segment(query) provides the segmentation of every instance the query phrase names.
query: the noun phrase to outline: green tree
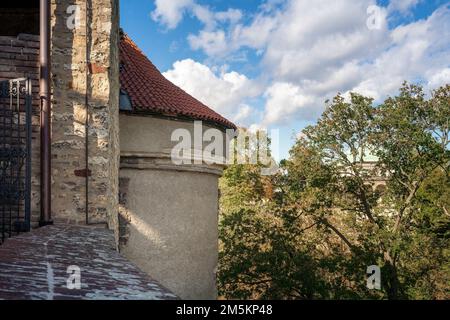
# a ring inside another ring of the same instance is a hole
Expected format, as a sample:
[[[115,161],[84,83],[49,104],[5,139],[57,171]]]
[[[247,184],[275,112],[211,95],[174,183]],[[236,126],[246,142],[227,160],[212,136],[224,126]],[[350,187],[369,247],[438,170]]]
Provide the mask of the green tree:
[[[371,99],[352,92],[348,100],[338,94],[331,102],[316,124],[303,130],[303,135],[291,149],[289,160],[284,161],[277,175],[261,177],[257,166],[236,165],[227,169],[221,183],[221,213],[220,234],[221,244],[219,277],[221,292],[225,297],[254,298],[423,298],[449,298],[449,171],[450,155],[448,150],[450,109],[449,103],[450,85],[435,90],[430,99],[426,100],[421,87],[404,84],[398,96],[387,99],[382,105],[374,107]],[[375,264],[382,267],[382,291],[368,290],[365,285],[366,267]]]
[[[316,169],[310,170],[306,164],[299,170],[306,178],[307,184],[298,198],[301,202],[307,193],[319,207],[309,206],[310,213],[323,226],[335,233],[351,252],[351,260],[364,263],[351,264],[357,266],[376,264],[382,265],[383,289],[389,299],[408,298],[413,297],[410,289],[423,279],[424,269],[414,263],[411,258],[420,256],[421,260],[437,262],[436,252],[442,258],[442,250],[449,242],[436,241],[434,234],[426,229],[425,221],[421,219],[423,210],[419,192],[438,167],[448,173],[449,158],[448,145],[448,120],[450,116],[448,96],[449,86],[437,90],[429,101],[425,100],[422,89],[417,86],[405,84],[397,97],[387,99],[381,106],[374,108],[371,99],[352,93],[348,102],[338,94],[316,125],[305,129],[305,140],[299,143],[307,146],[308,152],[312,150],[318,154],[322,165],[326,167],[324,176]],[[376,190],[377,177],[385,179],[387,187],[383,193]],[[367,166],[366,158],[374,154],[377,159],[377,166]],[[435,213],[442,218],[445,213],[445,207],[435,207]],[[294,147],[293,160],[304,157]],[[291,166],[290,174],[299,175],[298,167]],[[433,268],[444,268],[441,261]],[[347,271],[362,273],[363,269]]]

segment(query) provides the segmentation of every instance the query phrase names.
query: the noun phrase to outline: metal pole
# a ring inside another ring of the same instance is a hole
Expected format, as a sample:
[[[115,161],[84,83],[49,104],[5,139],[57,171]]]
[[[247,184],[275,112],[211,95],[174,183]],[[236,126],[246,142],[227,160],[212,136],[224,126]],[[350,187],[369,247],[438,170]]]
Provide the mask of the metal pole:
[[[50,59],[50,0],[40,0],[40,98],[41,102],[40,119],[40,136],[41,158],[40,166],[41,170],[41,209],[40,226],[52,224],[51,215],[51,117],[51,113],[50,69],[51,64]]]
[[[26,98],[25,102],[26,110],[26,124],[25,122],[26,130],[26,164],[25,197],[25,231],[29,231],[31,226],[31,163],[32,151],[31,149],[32,139],[32,86],[31,79],[27,78],[26,81]]]

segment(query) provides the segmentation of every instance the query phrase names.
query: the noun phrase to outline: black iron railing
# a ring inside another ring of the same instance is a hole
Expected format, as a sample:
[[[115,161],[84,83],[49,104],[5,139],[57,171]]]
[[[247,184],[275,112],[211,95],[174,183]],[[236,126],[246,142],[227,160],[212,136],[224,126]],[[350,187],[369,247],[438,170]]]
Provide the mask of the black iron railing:
[[[7,238],[13,235],[30,229],[31,175],[31,114],[32,110],[31,101],[31,80],[26,78],[21,78],[12,80],[0,81],[0,245]]]

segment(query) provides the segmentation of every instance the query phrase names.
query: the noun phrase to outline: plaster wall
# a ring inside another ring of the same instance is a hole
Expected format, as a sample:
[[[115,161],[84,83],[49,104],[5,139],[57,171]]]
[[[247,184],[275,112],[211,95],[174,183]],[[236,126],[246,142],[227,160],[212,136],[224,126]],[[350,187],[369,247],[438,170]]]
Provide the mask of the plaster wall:
[[[132,261],[162,284],[184,299],[213,299],[217,298],[216,283],[216,271],[218,256],[218,179],[222,171],[222,165],[193,164],[189,165],[174,165],[170,159],[170,150],[177,142],[171,142],[171,134],[175,129],[184,128],[193,133],[193,122],[176,121],[151,117],[140,117],[120,114],[121,161],[119,178],[120,226],[120,249],[122,254]],[[211,128],[204,125],[204,130]]]

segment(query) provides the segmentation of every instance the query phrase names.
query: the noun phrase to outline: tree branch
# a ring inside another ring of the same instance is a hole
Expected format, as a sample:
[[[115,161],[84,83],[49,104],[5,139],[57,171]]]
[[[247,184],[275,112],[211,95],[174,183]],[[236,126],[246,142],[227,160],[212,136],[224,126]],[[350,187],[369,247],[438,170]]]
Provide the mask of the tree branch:
[[[450,213],[448,211],[445,206],[442,206],[442,208],[444,212],[444,214],[450,217]]]
[[[354,254],[355,251],[355,246],[353,246],[353,244],[334,226],[325,218],[324,217],[321,221],[321,222],[335,232],[342,241],[344,241],[349,248]]]
[[[409,206],[413,199],[417,190],[419,189],[420,184],[418,181],[414,181],[416,182],[413,182],[413,186],[406,200],[402,207],[400,208],[399,213],[396,220],[393,231],[395,233],[399,230],[401,223],[402,218],[404,214],[404,213]]]

